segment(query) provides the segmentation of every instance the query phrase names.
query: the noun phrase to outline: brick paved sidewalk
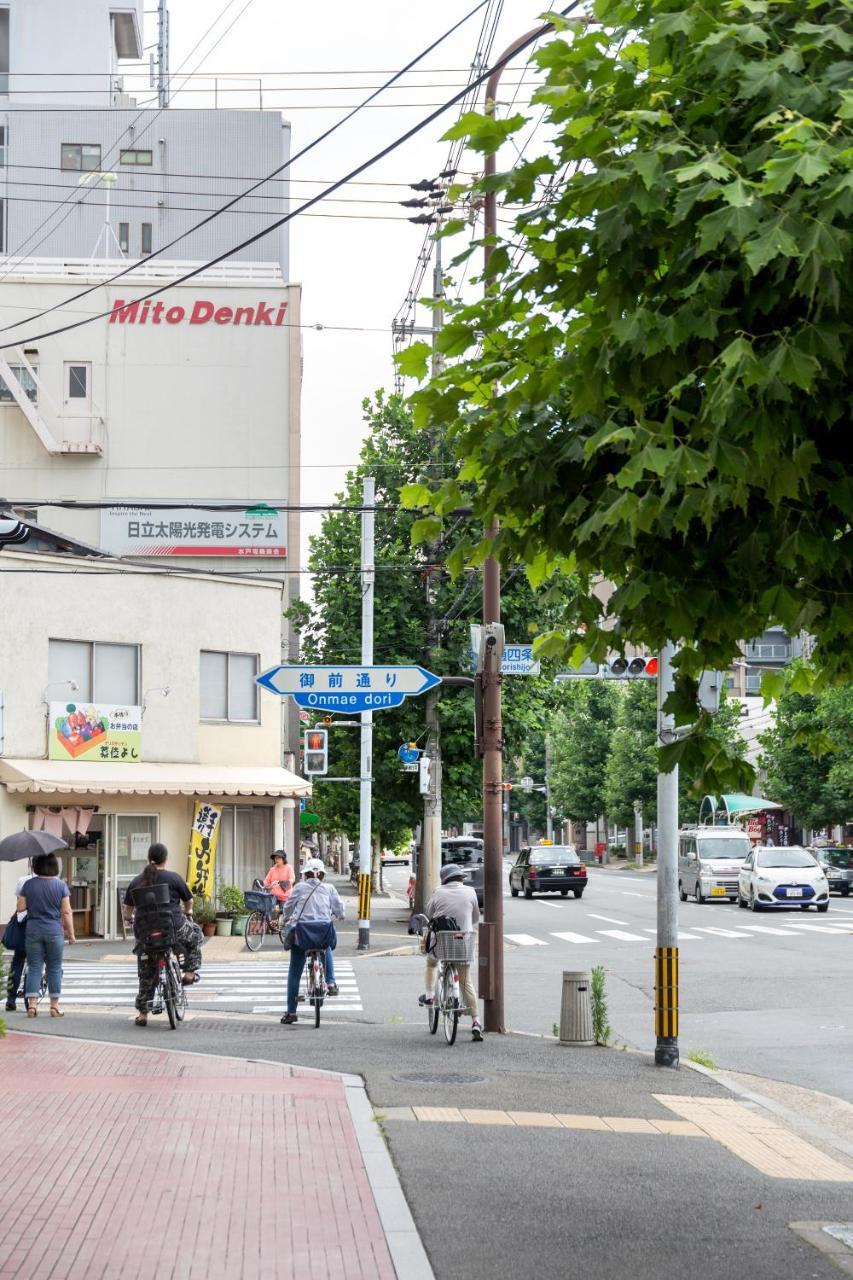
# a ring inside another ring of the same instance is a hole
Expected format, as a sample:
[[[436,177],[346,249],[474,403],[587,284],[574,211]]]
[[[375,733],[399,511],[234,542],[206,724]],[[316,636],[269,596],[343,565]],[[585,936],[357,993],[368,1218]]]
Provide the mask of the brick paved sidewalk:
[[[0,1280],[220,1280],[276,1280],[290,1276],[305,1280],[393,1280],[395,1271],[366,1166],[377,1155],[363,1152],[347,1099],[346,1080],[340,1075],[257,1062],[12,1033],[0,1042],[0,1128],[6,1184],[0,1215]]]

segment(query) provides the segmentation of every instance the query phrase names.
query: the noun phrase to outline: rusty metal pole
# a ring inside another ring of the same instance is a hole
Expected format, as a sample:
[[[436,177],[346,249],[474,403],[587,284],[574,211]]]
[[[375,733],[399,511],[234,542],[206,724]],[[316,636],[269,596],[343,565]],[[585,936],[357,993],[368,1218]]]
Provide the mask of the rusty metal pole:
[[[481,930],[481,993],[484,997],[484,1027],[487,1032],[504,1032],[503,847],[503,824],[501,676],[498,664],[487,662],[482,675],[483,834],[484,842],[484,901],[485,925]],[[499,563],[494,557],[488,557],[483,566],[483,625],[501,623],[501,584]],[[545,33],[549,27],[541,27],[526,33],[510,44],[498,60],[499,64],[487,82],[485,94],[485,111],[494,114],[497,86],[506,63],[516,49],[522,46],[538,31]],[[489,264],[497,228],[497,201],[495,192],[487,191],[484,206],[484,288],[489,289]],[[488,178],[496,173],[496,159],[493,153],[485,157],[484,176]],[[499,527],[497,519],[486,526],[486,537],[495,538]]]

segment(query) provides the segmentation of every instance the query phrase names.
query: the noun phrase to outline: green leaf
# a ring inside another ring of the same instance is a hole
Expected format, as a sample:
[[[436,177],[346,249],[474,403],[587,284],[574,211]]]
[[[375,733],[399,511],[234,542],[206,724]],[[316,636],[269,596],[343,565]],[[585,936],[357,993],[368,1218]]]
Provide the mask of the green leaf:
[[[432,354],[432,348],[427,342],[418,341],[394,354],[394,358],[396,365],[403,376],[422,379],[426,376],[429,360]]]
[[[778,256],[796,258],[799,253],[798,245],[791,234],[782,225],[782,218],[776,220],[754,239],[747,242],[744,248],[744,255],[753,275],[757,275],[768,263]]]
[[[711,154],[707,154],[691,165],[684,166],[674,171],[674,175],[678,182],[684,184],[702,176],[706,176],[714,179],[725,180],[731,177],[731,170]]]
[[[413,545],[434,541],[440,535],[442,528],[442,521],[435,517],[425,517],[414,521],[411,530],[411,541]]]
[[[514,133],[521,129],[527,122],[527,118],[519,113],[504,119],[497,119],[494,115],[475,112],[466,112],[441,138],[445,141],[464,140],[474,150],[489,154],[493,153]]]
[[[811,185],[831,171],[833,158],[831,150],[825,146],[815,146],[807,149],[800,149],[769,161],[763,166],[766,177],[763,191],[773,193],[785,191],[797,177],[807,185]]]
[[[404,509],[413,510],[423,509],[432,505],[432,492],[426,485],[411,483],[403,486],[400,491],[400,499],[401,505]]]
[[[758,220],[757,216],[753,209],[741,206],[721,208],[702,218],[698,225],[700,236],[698,251],[703,254],[715,249],[722,240],[729,235],[739,246],[755,230]]]

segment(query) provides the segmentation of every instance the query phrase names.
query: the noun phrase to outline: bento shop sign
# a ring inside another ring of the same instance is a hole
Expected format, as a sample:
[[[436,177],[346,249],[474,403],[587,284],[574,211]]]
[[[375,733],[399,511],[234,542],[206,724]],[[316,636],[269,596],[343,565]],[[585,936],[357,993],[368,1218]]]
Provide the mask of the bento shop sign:
[[[260,301],[251,305],[234,307],[217,304],[209,300],[198,300],[190,307],[179,305],[170,305],[162,300],[127,301],[120,299],[115,302],[109,317],[110,324],[158,325],[163,323],[173,325],[188,323],[192,325],[202,325],[212,323],[219,325],[242,325],[256,327],[279,327],[284,324],[288,303],[282,302],[277,304]]]

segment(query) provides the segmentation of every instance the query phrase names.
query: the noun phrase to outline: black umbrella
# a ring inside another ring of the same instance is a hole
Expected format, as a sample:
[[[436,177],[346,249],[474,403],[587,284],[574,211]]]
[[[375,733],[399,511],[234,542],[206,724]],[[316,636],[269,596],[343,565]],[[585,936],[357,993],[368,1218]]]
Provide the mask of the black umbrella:
[[[38,854],[54,852],[59,849],[69,848],[66,841],[49,833],[42,831],[25,830],[11,834],[0,841],[0,861],[12,862],[32,858]]]

